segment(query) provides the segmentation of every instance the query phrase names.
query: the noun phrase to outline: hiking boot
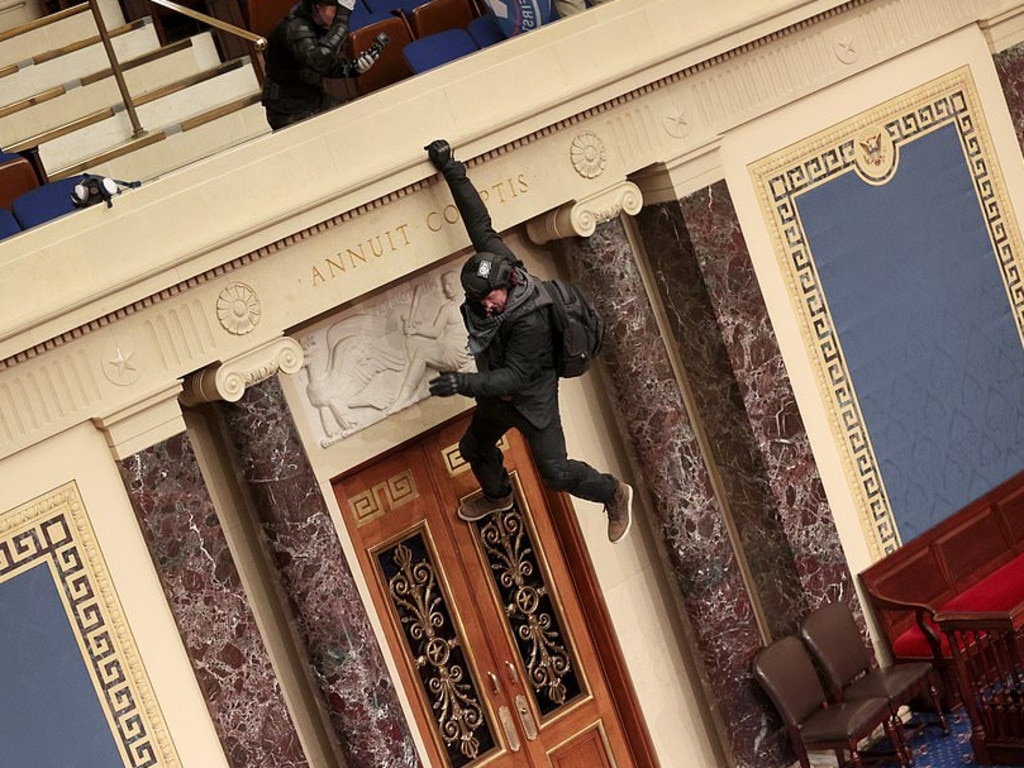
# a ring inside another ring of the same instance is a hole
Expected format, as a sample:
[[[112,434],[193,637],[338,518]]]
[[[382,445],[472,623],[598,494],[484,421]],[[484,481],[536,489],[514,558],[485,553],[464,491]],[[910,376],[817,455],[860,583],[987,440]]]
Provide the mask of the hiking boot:
[[[617,543],[627,535],[631,527],[633,518],[632,509],[633,490],[631,486],[623,482],[619,481],[615,494],[612,500],[605,505],[605,511],[608,517],[608,537],[610,542]]]
[[[510,490],[505,496],[494,498],[489,497],[482,493],[470,499],[462,501],[456,515],[462,520],[468,522],[478,521],[495,512],[503,512],[509,510],[513,507],[513,494]]]

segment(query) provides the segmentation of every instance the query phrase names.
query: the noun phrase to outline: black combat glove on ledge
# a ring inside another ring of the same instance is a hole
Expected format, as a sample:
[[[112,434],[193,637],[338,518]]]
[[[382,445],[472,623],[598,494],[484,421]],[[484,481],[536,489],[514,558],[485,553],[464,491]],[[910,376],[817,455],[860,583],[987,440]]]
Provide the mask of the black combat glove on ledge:
[[[429,158],[437,170],[446,175],[450,172],[457,170],[463,167],[461,162],[455,160],[452,148],[449,142],[444,139],[438,139],[433,141],[424,148],[427,152]]]

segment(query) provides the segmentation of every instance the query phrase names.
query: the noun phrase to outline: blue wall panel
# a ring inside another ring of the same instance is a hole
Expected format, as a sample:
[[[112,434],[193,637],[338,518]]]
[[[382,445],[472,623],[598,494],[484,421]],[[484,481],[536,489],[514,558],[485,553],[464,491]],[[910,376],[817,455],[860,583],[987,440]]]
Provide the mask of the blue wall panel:
[[[0,584],[0,700],[0,766],[50,766],[65,768],[120,768],[124,763],[115,742],[50,570],[44,563],[21,572]]]
[[[875,187],[849,171],[801,193],[796,199],[799,214],[901,536],[906,541],[1024,468],[1024,352],[975,186],[954,122],[900,145],[898,170],[890,182]]]

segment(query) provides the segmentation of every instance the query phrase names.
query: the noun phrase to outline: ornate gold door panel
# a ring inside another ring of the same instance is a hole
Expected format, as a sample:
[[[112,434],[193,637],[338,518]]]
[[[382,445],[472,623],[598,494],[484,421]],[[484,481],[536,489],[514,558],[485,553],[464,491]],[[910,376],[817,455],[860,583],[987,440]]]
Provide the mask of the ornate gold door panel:
[[[457,444],[467,421],[463,419],[334,483],[334,490],[352,538],[410,699],[417,706],[417,724],[431,753],[431,764],[451,768],[553,766],[560,768],[628,768],[632,766],[620,724],[556,538],[540,484],[518,433],[509,433],[504,451],[515,489],[514,509],[468,525],[454,513],[461,498],[479,491],[474,478],[458,453]]]

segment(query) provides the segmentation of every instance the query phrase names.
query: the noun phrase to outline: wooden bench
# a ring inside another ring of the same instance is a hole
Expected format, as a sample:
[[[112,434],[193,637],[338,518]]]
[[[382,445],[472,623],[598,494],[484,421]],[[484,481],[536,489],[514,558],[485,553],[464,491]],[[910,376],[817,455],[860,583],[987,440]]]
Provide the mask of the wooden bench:
[[[1021,472],[876,563],[859,575],[863,589],[894,662],[931,660],[940,674],[944,706],[951,707],[958,699],[958,689],[948,640],[935,621],[935,614],[941,610],[974,612],[990,610],[994,600],[1000,604],[1024,602],[1024,494],[1024,472]]]

